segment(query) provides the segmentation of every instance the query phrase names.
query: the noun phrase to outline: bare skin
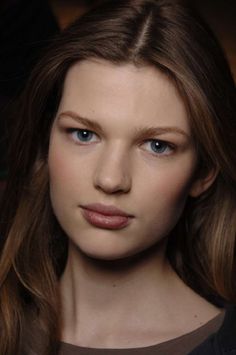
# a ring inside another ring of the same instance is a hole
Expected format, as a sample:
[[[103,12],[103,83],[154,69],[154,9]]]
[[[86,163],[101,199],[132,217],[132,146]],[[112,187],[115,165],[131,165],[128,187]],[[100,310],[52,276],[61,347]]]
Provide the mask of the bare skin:
[[[130,64],[116,66],[104,61],[87,61],[74,65],[69,71],[65,82],[63,95],[51,134],[48,161],[49,167],[51,200],[55,215],[69,238],[69,254],[66,268],[60,282],[62,305],[62,341],[76,345],[98,348],[131,348],[153,345],[179,336],[194,330],[217,315],[219,310],[198,295],[181,281],[170,265],[165,255],[166,242],[169,234],[179,219],[189,195],[196,197],[211,185],[214,179],[213,172],[203,178],[196,178],[197,158],[184,105],[174,85],[161,73],[152,67],[136,67]],[[120,229],[99,228],[85,221],[82,213],[83,204],[96,202],[115,206],[133,215],[130,225]],[[81,117],[93,122],[93,129]],[[153,140],[159,145],[156,149],[153,144]],[[155,133],[151,133],[150,128],[156,128]],[[81,137],[82,129],[86,136]]]
[[[157,258],[159,251],[153,250],[138,256],[136,260],[116,262],[104,262],[88,259],[83,255],[78,256],[78,251],[74,246],[70,246],[71,257],[61,281],[62,306],[64,318],[64,325],[62,333],[63,342],[80,346],[99,348],[130,348],[150,346],[175,338],[196,329],[217,315],[220,311],[195,293],[180,280],[168,264]]]

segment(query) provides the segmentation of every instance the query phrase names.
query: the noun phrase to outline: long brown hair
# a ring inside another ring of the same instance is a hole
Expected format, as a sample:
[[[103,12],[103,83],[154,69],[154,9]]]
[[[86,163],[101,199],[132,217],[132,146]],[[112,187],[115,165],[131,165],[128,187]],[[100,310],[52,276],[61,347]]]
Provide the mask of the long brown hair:
[[[47,155],[50,130],[62,93],[64,79],[68,69],[74,62],[91,58],[101,58],[118,65],[129,62],[138,65],[151,65],[164,72],[176,85],[185,103],[199,158],[199,174],[204,174],[209,169],[218,169],[218,175],[211,188],[198,198],[188,200],[184,213],[169,239],[168,256],[173,266],[184,282],[206,298],[211,299],[219,297],[228,302],[236,302],[235,280],[236,180],[236,118],[235,87],[228,65],[217,41],[205,24],[191,10],[176,1],[166,0],[130,0],[126,1],[109,1],[82,17],[54,41],[47,54],[34,71],[22,98],[21,106],[15,117],[12,134],[9,173],[1,220],[0,301],[0,353],[9,355],[26,354],[42,355],[57,353],[60,336],[60,320],[57,313],[60,305],[57,283],[66,261],[67,241],[54,217],[50,202],[47,163]]]

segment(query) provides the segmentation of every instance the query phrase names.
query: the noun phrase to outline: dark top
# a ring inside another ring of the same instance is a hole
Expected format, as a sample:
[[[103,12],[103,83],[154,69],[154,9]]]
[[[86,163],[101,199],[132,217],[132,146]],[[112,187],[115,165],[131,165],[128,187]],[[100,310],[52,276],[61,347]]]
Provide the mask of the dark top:
[[[222,324],[224,319],[224,312],[222,312],[214,318],[204,325],[193,331],[189,333],[171,340],[155,345],[144,347],[124,349],[94,348],[89,348],[63,343],[60,350],[59,355],[103,355],[101,354],[108,355],[148,355],[186,355],[207,339],[209,336],[218,331]]]
[[[201,344],[188,355],[236,355],[236,305],[226,306],[226,311],[223,323],[218,332],[214,333],[209,337]]]

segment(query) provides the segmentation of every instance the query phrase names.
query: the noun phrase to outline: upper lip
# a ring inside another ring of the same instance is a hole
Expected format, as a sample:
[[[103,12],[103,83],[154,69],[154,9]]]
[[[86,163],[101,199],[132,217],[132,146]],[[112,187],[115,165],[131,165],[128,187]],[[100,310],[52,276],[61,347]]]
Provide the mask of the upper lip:
[[[82,208],[91,210],[107,216],[118,216],[133,217],[133,216],[121,210],[114,206],[110,205],[104,205],[99,203],[95,203],[93,204],[81,205]]]

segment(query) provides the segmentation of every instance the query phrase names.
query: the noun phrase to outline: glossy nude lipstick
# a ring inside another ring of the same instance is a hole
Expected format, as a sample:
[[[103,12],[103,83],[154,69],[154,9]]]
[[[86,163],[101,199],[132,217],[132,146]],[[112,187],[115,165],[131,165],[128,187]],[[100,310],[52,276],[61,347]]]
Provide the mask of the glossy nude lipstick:
[[[82,213],[87,222],[97,227],[107,229],[120,229],[126,227],[130,222],[134,216],[128,214],[120,210],[113,206],[108,206],[100,204],[88,204],[90,205],[85,205],[81,206],[82,208]]]

